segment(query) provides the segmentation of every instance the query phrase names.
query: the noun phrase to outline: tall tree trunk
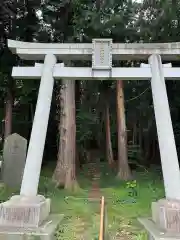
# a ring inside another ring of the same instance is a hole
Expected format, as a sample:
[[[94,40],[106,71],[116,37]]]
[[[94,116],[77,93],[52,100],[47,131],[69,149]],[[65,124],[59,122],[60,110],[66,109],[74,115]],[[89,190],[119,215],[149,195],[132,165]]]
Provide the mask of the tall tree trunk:
[[[127,144],[127,140],[126,125],[125,120],[124,103],[123,84],[122,80],[118,80],[117,83],[117,119],[118,137],[118,178],[125,180],[131,179],[131,172],[128,163]]]
[[[133,131],[132,140],[132,144],[135,145],[137,144],[137,123],[135,119],[134,120],[133,125],[133,129],[132,133]]]
[[[70,190],[75,190],[77,187],[76,174],[75,169],[76,163],[75,165],[76,159],[76,131],[75,108],[75,82],[72,80],[62,80],[63,84],[61,90],[60,98],[61,104],[61,120],[59,126],[60,138],[59,145],[58,158],[56,168],[53,175],[53,180],[56,182],[57,186],[60,186]]]
[[[76,80],[75,83],[75,99],[76,113],[77,115],[77,111],[78,113],[80,107],[81,93],[81,88],[80,86],[81,82],[80,80]],[[80,149],[79,151],[78,141],[76,139],[76,169],[79,169],[81,165],[80,164],[80,151],[79,153]]]
[[[65,188],[68,189],[72,190],[76,190],[77,186],[76,175],[76,118],[75,99],[75,81],[73,80],[67,80],[68,89],[67,87],[68,94],[67,92],[68,97],[68,101],[67,101],[69,113],[68,116],[68,141],[67,148],[68,146],[67,153],[67,157],[66,161],[68,168],[66,172]]]
[[[142,161],[142,157],[143,147],[143,142],[142,138],[143,140],[143,135],[142,122],[143,121],[139,120],[139,126],[138,131],[139,129],[138,134],[138,144],[139,148],[138,146],[139,151],[139,155],[137,155],[141,158],[139,160],[141,164]]]
[[[57,186],[61,186],[64,187],[65,183],[65,171],[66,173],[65,164],[65,157],[67,141],[66,142],[67,136],[67,117],[68,119],[67,112],[67,105],[66,100],[67,102],[67,96],[66,85],[65,80],[62,80],[62,85],[60,90],[60,94],[59,98],[60,102],[60,110],[59,133],[59,145],[57,159],[57,163],[53,176],[53,181],[55,181],[57,185]]]
[[[108,100],[107,102],[106,100],[105,113],[105,121],[106,137],[106,157],[109,165],[112,166],[114,162],[113,153],[112,146],[111,137],[110,122],[109,106]]]
[[[4,141],[8,136],[9,135],[10,135],[12,131],[12,117],[13,101],[13,80],[10,76],[8,79],[7,94],[5,105],[5,120],[4,137]]]

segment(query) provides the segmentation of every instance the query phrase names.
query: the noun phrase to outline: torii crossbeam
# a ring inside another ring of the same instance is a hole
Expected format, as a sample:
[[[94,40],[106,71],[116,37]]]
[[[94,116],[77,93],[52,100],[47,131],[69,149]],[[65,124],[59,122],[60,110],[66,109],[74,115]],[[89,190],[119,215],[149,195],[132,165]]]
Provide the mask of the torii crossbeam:
[[[100,71],[97,71],[93,74],[92,68],[82,67],[61,67],[55,66],[53,71],[53,75],[54,79],[63,79],[84,80],[93,80],[97,79],[102,80],[107,80],[110,78],[113,80],[150,80],[152,77],[151,71],[150,67],[146,68],[138,68],[140,67],[132,68],[128,67],[118,68],[112,68],[111,78],[108,71],[104,70]],[[42,67],[38,66],[39,67],[14,67],[12,73],[12,77],[16,79],[40,79],[41,77],[43,65]],[[163,67],[163,74],[166,80],[180,80],[180,68],[175,68]]]
[[[12,52],[17,54],[21,59],[30,60],[44,60],[45,55],[50,54],[56,55],[57,59],[64,61],[67,60],[91,60],[92,58],[94,43],[60,43],[62,44],[56,43],[33,43],[16,41],[12,40],[8,40],[8,46]],[[150,55],[155,54],[161,55],[162,59],[168,61],[180,61],[180,42],[175,42],[173,43],[130,43],[126,44],[122,43],[115,43],[111,44],[112,50],[113,60],[147,60]],[[104,43],[104,39],[93,39],[94,42],[98,41]]]

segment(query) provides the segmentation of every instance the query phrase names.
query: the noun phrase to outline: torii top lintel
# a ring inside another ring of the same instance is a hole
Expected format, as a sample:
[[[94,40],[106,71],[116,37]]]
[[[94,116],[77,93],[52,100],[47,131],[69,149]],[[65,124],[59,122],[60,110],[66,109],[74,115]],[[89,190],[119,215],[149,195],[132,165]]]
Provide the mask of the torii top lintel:
[[[8,46],[12,52],[17,54],[21,59],[30,60],[43,60],[46,54],[50,53],[56,55],[58,59],[63,61],[68,60],[92,60],[93,44],[91,43],[36,43],[24,42],[12,40],[8,40]],[[153,54],[157,54],[161,55],[162,59],[166,61],[176,61],[180,60],[180,42],[174,42],[170,43],[124,43],[126,44],[120,43],[112,43],[112,56],[113,60],[147,60],[148,57]]]

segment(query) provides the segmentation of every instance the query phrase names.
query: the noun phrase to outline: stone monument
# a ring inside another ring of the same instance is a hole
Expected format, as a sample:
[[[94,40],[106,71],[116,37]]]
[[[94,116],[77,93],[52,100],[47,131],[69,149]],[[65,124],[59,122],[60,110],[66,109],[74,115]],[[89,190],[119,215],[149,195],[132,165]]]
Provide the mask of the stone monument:
[[[54,79],[68,79],[89,80],[96,79],[105,80],[110,78],[114,80],[150,80],[151,84],[155,114],[164,181],[166,195],[165,199],[154,205],[156,210],[153,214],[155,222],[153,223],[157,233],[161,227],[170,234],[178,232],[178,227],[180,224],[179,213],[180,191],[180,175],[177,154],[171,120],[167,95],[166,91],[165,80],[175,80],[180,79],[180,69],[167,66],[162,64],[162,60],[170,61],[179,59],[180,51],[180,43],[142,44],[128,44],[112,43],[112,39],[93,39],[92,44],[58,44],[28,43],[9,40],[8,45],[11,51],[16,54],[22,59],[29,60],[44,60],[44,65],[37,64],[33,67],[14,67],[12,73],[12,77],[16,79],[41,79],[37,103],[27,155],[20,195],[12,197],[10,200],[0,205],[0,240],[3,233],[6,236],[18,236],[18,239],[25,239],[21,236],[29,236],[27,230],[31,228],[31,235],[42,237],[39,239],[51,239],[54,230],[58,223],[59,218],[53,219],[49,216],[50,210],[50,200],[37,194],[41,167],[48,122],[53,89]],[[149,61],[149,65],[145,67],[127,68],[112,67],[112,59],[117,60],[140,60]],[[92,59],[92,67],[66,67],[56,64],[57,60],[63,61],[78,60],[89,60]],[[149,232],[151,237],[155,235],[151,232],[143,220],[141,221]],[[176,224],[169,224],[170,219],[177,219]],[[16,230],[21,228],[21,234]],[[14,226],[16,229],[13,233]]]
[[[21,186],[22,179],[25,165],[27,146],[27,140],[19,135],[15,133],[13,134],[8,136],[5,141],[3,152],[3,160],[2,175],[2,179],[5,184],[10,187],[16,188]]]

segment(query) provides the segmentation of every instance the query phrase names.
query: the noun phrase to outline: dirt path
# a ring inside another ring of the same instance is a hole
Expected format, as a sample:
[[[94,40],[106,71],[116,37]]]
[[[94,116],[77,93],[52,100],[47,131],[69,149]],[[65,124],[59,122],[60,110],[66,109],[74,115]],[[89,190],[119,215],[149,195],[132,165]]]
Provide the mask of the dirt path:
[[[92,179],[91,180],[91,188],[89,191],[88,197],[89,201],[92,201],[97,202],[101,200],[102,194],[100,187],[100,180],[101,174],[97,163],[90,163],[87,165],[88,169],[88,178]],[[110,238],[112,239],[119,240],[129,240],[131,239],[127,234],[122,231],[119,234],[118,231],[115,233],[113,233],[109,234],[108,232]],[[98,214],[100,213],[99,210],[99,203],[98,206],[97,210]],[[96,208],[95,211],[96,213]],[[98,221],[100,220],[99,218]],[[108,229],[107,231],[109,232]]]
[[[64,227],[63,232],[64,230],[64,237],[68,236],[69,238],[69,230],[71,227],[71,238],[76,239],[84,240],[85,239],[94,239],[98,236],[100,220],[100,209],[99,204],[101,196],[100,186],[99,185],[100,177],[100,173],[98,168],[97,167],[97,163],[90,163],[85,165],[85,174],[87,178],[91,181],[91,186],[88,192],[88,200],[87,198],[85,199],[89,201],[88,205],[86,202],[86,208],[88,208],[91,213],[87,219],[86,218],[86,217],[80,214],[75,217],[71,218],[70,220],[66,222],[66,225],[69,225],[68,229]],[[65,239],[67,238],[63,238],[61,239]]]
[[[88,195],[88,199],[91,200],[100,200],[101,196],[101,193],[99,185],[100,177],[100,173],[98,168],[97,163],[90,163],[86,166],[88,167],[88,174],[91,179],[92,183],[92,185]]]

